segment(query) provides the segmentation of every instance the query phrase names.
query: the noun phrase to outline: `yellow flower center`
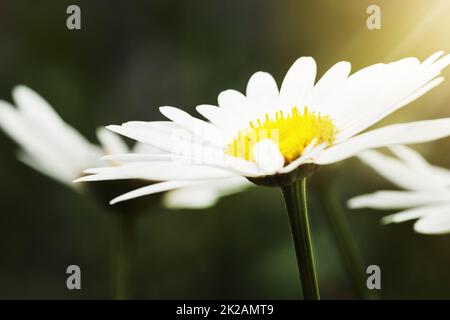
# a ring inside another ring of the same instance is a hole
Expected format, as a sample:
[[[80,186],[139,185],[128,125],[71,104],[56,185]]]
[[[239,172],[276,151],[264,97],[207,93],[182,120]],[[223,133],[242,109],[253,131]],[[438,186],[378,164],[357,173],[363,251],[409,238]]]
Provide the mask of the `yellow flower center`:
[[[286,116],[282,111],[278,111],[273,118],[266,114],[264,121],[258,119],[255,123],[250,121],[248,129],[239,131],[232,141],[226,147],[225,153],[231,156],[244,159],[250,161],[254,161],[254,155],[253,151],[256,144],[264,139],[270,139],[277,145],[284,158],[286,165],[301,156],[305,148],[313,142],[317,145],[324,144],[331,145],[334,141],[337,130],[332,121],[328,116],[322,116],[318,113],[310,111],[305,107],[301,113],[295,106]]]

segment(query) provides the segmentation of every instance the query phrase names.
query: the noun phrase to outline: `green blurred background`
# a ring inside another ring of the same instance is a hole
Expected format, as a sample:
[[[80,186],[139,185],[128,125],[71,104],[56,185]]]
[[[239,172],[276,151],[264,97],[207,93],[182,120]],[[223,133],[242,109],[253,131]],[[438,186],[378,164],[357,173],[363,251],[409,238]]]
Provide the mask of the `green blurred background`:
[[[30,86],[46,98],[63,118],[94,142],[95,128],[101,125],[137,120],[162,120],[156,108],[161,105],[180,106],[193,113],[195,105],[206,103],[214,104],[220,90],[231,88],[243,91],[251,74],[258,70],[269,71],[279,82],[292,63],[298,56],[311,55],[317,59],[319,76],[336,61],[345,60],[352,62],[353,70],[378,62],[387,62],[409,56],[424,58],[438,50],[450,51],[450,2],[446,0],[411,0],[217,1],[124,1],[120,3],[105,0],[87,1],[46,1],[0,0],[0,98],[11,100],[11,88],[18,83]],[[298,278],[287,218],[279,190],[260,187],[222,199],[216,207],[205,211],[183,210],[171,211],[155,206],[140,217],[132,281],[134,298],[259,298],[270,299],[299,298]],[[0,298],[33,298],[93,299],[110,297],[109,268],[110,241],[113,225],[111,215],[90,198],[82,196],[23,165],[15,157],[16,146],[3,132],[0,136]],[[450,298],[450,236],[424,236],[413,232],[411,223],[383,226],[379,222],[383,212],[361,210],[347,213],[355,236],[367,264],[378,264],[382,271],[381,298]],[[315,185],[329,181],[329,174],[333,172],[342,202],[352,196],[381,189],[394,188],[356,160],[351,159],[334,168],[323,167],[311,191],[311,216],[322,298],[348,299],[354,296],[323,214]],[[437,118],[450,115],[450,85],[449,81],[381,123]],[[433,163],[450,168],[449,138],[440,141],[415,147]],[[71,4],[80,5],[82,14],[82,30],[69,32],[66,27],[66,7]],[[66,287],[66,266],[78,264],[82,271],[82,291],[69,291]],[[371,3],[381,6],[382,30],[370,30],[366,28],[367,8]],[[443,76],[450,77],[447,69]]]

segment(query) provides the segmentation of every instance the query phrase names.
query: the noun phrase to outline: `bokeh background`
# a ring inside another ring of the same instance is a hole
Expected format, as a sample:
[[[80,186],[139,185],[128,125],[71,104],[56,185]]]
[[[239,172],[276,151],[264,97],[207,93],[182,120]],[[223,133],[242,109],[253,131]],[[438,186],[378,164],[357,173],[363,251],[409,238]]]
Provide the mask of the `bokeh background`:
[[[446,0],[411,0],[217,1],[105,1],[46,1],[0,0],[0,99],[11,100],[11,88],[18,83],[28,85],[45,97],[65,120],[94,142],[96,128],[101,125],[137,120],[162,120],[156,109],[161,105],[175,105],[192,112],[197,104],[214,103],[220,90],[231,88],[243,91],[251,74],[258,70],[269,71],[279,82],[297,56],[312,55],[318,62],[318,76],[340,59],[352,62],[353,70],[378,62],[388,62],[408,56],[426,57],[438,50],[450,51],[450,2]],[[170,211],[155,205],[140,216],[134,265],[132,297],[145,299],[168,298],[234,298],[299,299],[298,278],[287,218],[278,189],[260,187],[222,199],[216,207],[205,211],[185,210]],[[89,197],[82,196],[23,165],[15,157],[16,145],[1,132],[0,137],[0,298],[63,299],[110,298],[109,259],[113,220],[110,213]],[[347,211],[352,229],[366,263],[380,265],[382,272],[381,298],[450,298],[450,236],[425,236],[414,233],[410,223],[382,226],[379,221],[383,213],[371,210]],[[329,231],[317,192],[317,185],[328,182],[331,171],[343,205],[350,196],[393,187],[354,158],[332,168],[323,168],[311,191],[311,216],[322,298],[346,299],[355,297]],[[406,121],[450,116],[450,82],[444,84],[382,122]],[[414,147],[435,164],[450,168],[449,139]],[[70,32],[66,27],[66,9],[69,4],[79,4],[82,14],[82,30]],[[66,290],[66,266],[78,264],[82,271],[82,291]],[[371,3],[381,6],[382,30],[370,30],[366,28],[367,8]],[[443,76],[450,77],[447,69]]]

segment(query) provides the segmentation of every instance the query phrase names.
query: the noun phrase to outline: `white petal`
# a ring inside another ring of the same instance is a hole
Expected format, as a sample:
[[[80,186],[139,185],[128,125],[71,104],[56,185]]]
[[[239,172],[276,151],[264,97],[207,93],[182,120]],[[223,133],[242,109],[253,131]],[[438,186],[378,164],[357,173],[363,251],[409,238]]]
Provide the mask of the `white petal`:
[[[336,140],[339,141],[345,140],[347,138],[352,136],[357,133],[361,132],[364,129],[384,118],[391,113],[400,108],[408,104],[417,99],[432,89],[439,85],[444,81],[444,77],[440,77],[433,80],[421,87],[410,95],[405,98],[383,113],[379,113],[376,117],[367,114],[365,118],[358,123],[356,122],[352,125],[347,126],[345,129],[340,131],[338,135]]]
[[[101,157],[101,160],[107,161],[124,162],[135,162],[166,161],[180,159],[181,157],[173,154],[167,153],[154,154],[150,153],[151,154],[139,153],[125,153],[121,154],[111,154]]]
[[[443,69],[447,67],[450,63],[450,54],[447,54],[447,55],[432,63],[429,67],[434,71],[439,72]]]
[[[185,181],[167,181],[165,182],[157,183],[136,189],[132,191],[126,193],[111,200],[110,203],[112,205],[124,201],[128,200],[147,195],[153,194],[170,190],[194,184],[199,182]]]
[[[39,95],[28,87],[22,86],[16,86],[13,90],[13,98],[20,112],[26,120],[31,132],[36,135],[40,136],[47,144],[51,144],[60,154],[65,156],[65,161],[75,168],[85,168],[94,164],[99,155],[99,150],[85,139],[82,135],[73,128],[64,122],[47,102]]]
[[[301,57],[293,64],[287,73],[281,85],[279,107],[283,109],[290,110],[294,107],[303,107],[307,97],[311,92],[315,81],[316,73],[316,61],[311,57]]]
[[[192,156],[188,157],[170,153],[161,153],[157,154],[153,153],[149,154],[137,154],[133,153],[125,154],[107,155],[102,157],[100,160],[130,163],[131,162],[139,162],[172,161],[178,164],[189,165],[203,165],[231,170],[245,176],[259,176],[261,173],[255,163],[241,159],[232,157],[225,155],[222,152],[216,156],[214,155],[207,156],[206,154],[202,157],[198,157]]]
[[[430,166],[426,160],[417,152],[411,148],[406,146],[400,145],[397,145],[389,147],[390,151],[400,159],[404,161],[407,164],[413,167],[428,167]]]
[[[443,213],[448,213],[450,209],[450,204],[443,204],[441,205],[436,205],[424,206],[411,209],[403,211],[387,216],[382,219],[382,223],[386,224],[391,223],[399,223],[410,220],[417,219],[424,217],[436,215]]]
[[[102,127],[97,129],[97,137],[101,144],[105,153],[108,154],[118,154],[127,153],[129,150],[125,142],[116,134]]]
[[[174,134],[166,134],[152,128],[147,128],[137,127],[133,124],[126,123],[121,126],[108,126],[107,128],[116,132],[137,140],[143,143],[149,144],[168,152],[168,156],[149,156],[148,159],[152,162],[155,158],[175,160],[180,163],[189,164],[201,164],[224,168],[234,171],[242,175],[249,176],[256,176],[260,175],[260,171],[255,163],[232,157],[225,155],[223,150],[206,145],[200,145],[192,142],[188,139],[190,133]],[[119,156],[125,161],[134,161],[140,159],[147,162],[147,156]],[[104,159],[114,160],[112,156]],[[185,134],[189,135],[184,138]]]
[[[436,166],[431,166],[431,170],[435,176],[436,177],[440,177],[441,179],[447,181],[444,183],[448,186],[450,186],[450,170],[448,170],[448,169]]]
[[[68,183],[79,175],[84,168],[74,167],[70,162],[66,161],[66,154],[61,153],[58,147],[44,139],[30,126],[28,122],[13,106],[6,102],[0,100],[0,127],[15,141],[21,146],[26,153],[26,157],[31,161],[26,161],[27,164],[35,163],[34,168],[46,168],[41,171],[45,174],[52,172],[51,177],[57,176],[59,180],[64,181]]]
[[[131,150],[133,153],[140,154],[167,154],[167,151],[165,151],[145,143],[136,142],[132,148]]]
[[[44,162],[38,160],[37,158],[30,155],[25,152],[18,152],[17,156],[19,160],[33,169],[57,181],[62,183],[70,188],[74,188],[72,181],[75,177],[71,171],[67,172],[65,167],[62,171],[56,167],[49,164],[44,164]]]
[[[408,147],[401,145],[389,147],[390,150],[407,165],[413,170],[424,177],[423,179],[429,181],[434,184],[434,188],[441,188],[443,189],[450,186],[450,170],[430,165],[419,153]]]
[[[176,123],[187,130],[204,140],[209,141],[218,146],[223,147],[227,142],[226,138],[220,130],[212,124],[193,117],[186,112],[180,109],[166,106],[167,107],[160,107],[159,109],[161,113],[169,119]]]
[[[197,148],[203,149],[222,150],[222,149],[213,146],[203,145],[204,142],[196,138],[193,134],[182,128],[174,129],[168,132],[159,128],[149,126],[145,127],[139,124],[134,123],[125,123],[120,126],[116,125],[112,125],[105,127],[108,129],[119,134],[120,134],[165,151],[177,154],[186,154],[191,152]]]
[[[405,146],[394,146],[389,148],[395,155],[401,159],[415,170],[426,176],[429,180],[435,181],[436,186],[441,186],[444,188],[450,186],[450,170],[443,168],[431,165],[418,153],[412,149]]]
[[[87,181],[111,180],[130,179],[141,179],[155,181],[178,180],[196,180],[222,178],[237,176],[237,174],[227,170],[207,166],[197,165],[186,165],[169,162],[132,162],[121,166],[113,167],[106,167],[87,169],[85,172],[92,175],[85,176],[78,179],[74,182]]]
[[[380,64],[368,67],[350,76],[337,95],[331,100],[334,104],[334,108],[341,110],[344,117],[336,120],[336,125],[341,129],[339,140],[344,139],[364,130],[385,117],[391,113],[417,98],[440,83],[441,79],[431,81],[439,75],[441,70],[447,66],[450,61],[449,55],[429,65],[421,63],[416,58],[407,58],[388,64]]]
[[[444,51],[439,51],[433,54],[422,62],[422,65],[428,66],[433,64],[437,59],[443,55]]]
[[[137,128],[155,130],[166,134],[170,134],[175,130],[186,130],[178,124],[172,121],[129,121],[125,123],[122,125]]]
[[[379,191],[371,194],[361,195],[348,200],[347,204],[349,208],[354,209],[362,208],[383,209],[400,209],[431,204],[450,202],[450,191],[424,192],[426,191]]]
[[[164,206],[170,209],[202,209],[214,206],[217,202],[219,198],[218,194],[214,190],[210,189],[201,189],[193,187],[185,187],[168,192],[164,194],[163,201]]]
[[[341,61],[332,66],[322,77],[317,83],[312,90],[312,94],[307,101],[306,105],[313,110],[318,111],[322,114],[330,115],[334,120],[341,111],[337,108],[333,107],[334,105],[332,101],[330,102],[333,96],[342,86],[349,75],[351,70],[351,65],[349,62]]]
[[[228,90],[222,91],[218,96],[218,102],[219,106],[225,110],[233,112],[243,112],[246,108],[247,104],[247,100],[245,96],[241,93],[235,90],[229,89]]]
[[[370,95],[374,95],[371,93],[381,80],[380,81],[380,76],[386,68],[386,66],[381,64],[376,64],[358,71],[345,80],[337,89],[329,93],[326,98],[322,98],[320,101],[320,111],[325,114],[333,115],[333,119],[341,129],[349,120],[355,118],[356,111],[360,113],[367,109],[370,110],[371,106],[366,104],[371,103]],[[357,104],[359,109],[355,109]]]
[[[247,87],[246,94],[247,97],[256,108],[262,109],[262,112],[268,112],[273,111],[276,102],[278,98],[278,88],[276,83],[272,76],[268,73],[264,72],[255,72],[249,80]]]
[[[416,100],[429,91],[443,83],[444,79],[443,77],[438,77],[428,82],[408,96],[404,99],[399,102],[390,110],[384,113],[383,112],[379,118],[379,119],[383,118],[387,115],[400,108]]]
[[[268,139],[263,139],[254,146],[254,157],[257,164],[260,169],[266,174],[273,174],[283,168],[284,163],[284,159],[280,152],[278,147],[272,140]]]
[[[401,144],[410,144],[426,142],[446,137],[450,135],[450,118],[445,118],[441,119],[431,120],[391,125],[377,129],[355,136],[344,142],[331,147],[327,149],[321,154],[319,160],[315,163],[322,164],[328,164],[343,160],[352,156],[364,150]]]
[[[445,181],[441,181],[426,171],[415,169],[396,159],[384,155],[378,152],[372,150],[368,150],[358,154],[358,158],[368,165],[383,177],[399,187],[410,190],[442,189],[446,186]]]
[[[234,178],[215,180],[184,187],[168,192],[164,194],[163,202],[166,207],[173,209],[185,208],[200,209],[209,207],[215,204],[219,199],[221,197],[244,190],[252,185],[247,179],[239,177]]]
[[[440,213],[427,216],[421,219],[414,224],[414,230],[419,233],[428,234],[445,234],[450,233],[450,205]]]
[[[225,112],[223,109],[216,106],[210,105],[200,105],[196,107],[197,112],[199,113],[213,124],[227,133],[234,130],[229,129],[234,127],[234,123],[233,118],[229,112]]]
[[[252,107],[247,98],[241,93],[235,90],[225,90],[220,93],[218,97],[218,103],[221,109],[233,120],[227,124],[231,125],[230,126],[227,131],[231,131],[237,133],[238,130],[243,129],[248,127],[250,121],[258,117],[258,113],[256,109]]]
[[[14,101],[17,105],[19,109],[26,114],[30,115],[35,117],[36,121],[42,123],[43,126],[53,127],[56,125],[60,126],[63,122],[59,116],[48,103],[39,95],[35,91],[23,85],[19,85],[13,88],[13,95]]]

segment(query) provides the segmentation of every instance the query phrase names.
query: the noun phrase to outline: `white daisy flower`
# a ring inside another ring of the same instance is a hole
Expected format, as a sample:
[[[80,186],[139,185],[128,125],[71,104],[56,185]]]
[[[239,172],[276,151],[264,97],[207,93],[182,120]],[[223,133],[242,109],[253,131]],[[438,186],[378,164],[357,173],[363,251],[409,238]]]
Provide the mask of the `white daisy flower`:
[[[414,230],[420,233],[429,234],[442,234],[450,232],[450,170],[431,165],[415,151],[404,146],[394,146],[389,148],[397,158],[390,157],[375,151],[366,151],[357,156],[382,176],[400,188],[406,191],[381,191],[352,198],[348,202],[348,206],[353,209],[360,208],[369,208],[387,210],[401,210],[400,212],[387,216],[381,220],[385,223],[398,223],[411,220],[418,219],[414,225]]]
[[[134,121],[106,127],[115,132],[165,151],[165,155],[123,154],[106,157],[107,159],[120,161],[126,164],[120,166],[96,168],[87,170],[88,175],[77,180],[87,181],[137,178],[163,182],[134,191],[114,201],[121,201],[144,195],[195,184],[206,180],[245,177],[258,184],[279,185],[293,182],[318,165],[331,164],[353,156],[364,150],[392,145],[424,142],[450,136],[450,118],[396,124],[364,132],[368,128],[438,85],[444,80],[439,74],[450,62],[450,55],[442,56],[443,52],[437,52],[422,62],[415,58],[406,58],[392,63],[372,65],[350,75],[350,62],[340,62],[331,67],[316,84],[316,61],[310,57],[299,58],[286,74],[280,89],[271,75],[264,72],[257,72],[250,78],[245,95],[235,90],[225,90],[218,95],[218,106],[208,105],[198,105],[197,110],[207,121],[196,118],[177,108],[171,107],[161,107],[160,112],[171,121],[140,122]]]
[[[91,143],[72,127],[65,123],[48,103],[34,91],[24,86],[18,86],[13,89],[13,98],[17,108],[5,101],[0,100],[0,126],[21,148],[18,155],[19,159],[31,167],[56,180],[72,187],[77,187],[72,181],[83,176],[83,170],[94,166],[119,165],[118,161],[108,161],[100,160],[101,156],[112,154],[122,154],[132,152],[158,155],[162,153],[154,148],[137,143],[134,148],[130,149],[119,136],[103,128],[97,129],[97,136],[102,146],[97,146]],[[224,181],[224,185],[219,185],[215,182],[201,184],[191,187],[182,188],[175,194],[165,193],[164,203],[170,207],[202,208],[212,205],[222,196],[238,190],[249,184],[243,179],[232,179]],[[203,199],[195,196],[202,188],[208,193],[208,197]],[[191,194],[192,198],[185,195]]]
[[[171,121],[145,122],[137,121],[106,127],[115,132],[165,151],[164,155],[126,154],[107,156],[108,160],[120,161],[125,164],[114,167],[93,168],[85,171],[89,175],[76,180],[83,181],[130,179],[141,179],[161,182],[132,191],[113,200],[115,202],[212,180],[245,177],[256,184],[280,186],[286,203],[302,286],[304,299],[320,299],[307,208],[306,176],[319,166],[334,163],[353,156],[364,150],[386,146],[430,141],[450,135],[450,118],[393,125],[361,133],[393,112],[419,97],[442,82],[440,71],[450,63],[450,55],[440,58],[443,52],[438,52],[422,62],[415,58],[407,58],[393,63],[370,66],[350,75],[350,62],[340,62],[331,67],[316,84],[316,63],[312,57],[300,57],[288,71],[279,89],[272,76],[264,72],[256,72],[249,80],[245,95],[235,90],[225,90],[218,95],[218,106],[208,105],[197,106],[197,110],[207,121],[193,117],[180,109],[172,107],[161,107],[160,112]]]

